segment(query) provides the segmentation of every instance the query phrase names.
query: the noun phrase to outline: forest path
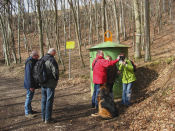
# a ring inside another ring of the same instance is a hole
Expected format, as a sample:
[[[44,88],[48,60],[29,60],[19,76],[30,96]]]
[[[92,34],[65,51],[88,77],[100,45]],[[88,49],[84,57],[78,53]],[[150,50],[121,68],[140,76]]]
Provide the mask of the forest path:
[[[91,102],[89,84],[85,83],[81,84],[70,84],[68,80],[67,83],[61,82],[56,89],[55,94],[54,104],[53,111],[53,117],[55,120],[55,124],[44,124],[41,120],[41,89],[36,89],[32,104],[33,109],[39,112],[33,119],[29,119],[24,116],[24,106],[26,91],[23,87],[23,80],[18,79],[4,78],[0,77],[0,130],[4,131],[7,130],[63,130],[97,130],[95,129],[99,124],[101,125],[100,121],[103,122],[100,118],[94,118],[90,115],[95,111],[91,107]],[[104,127],[99,126],[100,129]]]

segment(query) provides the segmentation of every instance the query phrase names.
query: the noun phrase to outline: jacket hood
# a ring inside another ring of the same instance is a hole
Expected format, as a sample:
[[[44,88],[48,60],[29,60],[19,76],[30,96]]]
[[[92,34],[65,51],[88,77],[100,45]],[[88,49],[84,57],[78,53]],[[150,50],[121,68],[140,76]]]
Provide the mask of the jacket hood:
[[[98,59],[103,59],[105,58],[101,56],[97,56]]]

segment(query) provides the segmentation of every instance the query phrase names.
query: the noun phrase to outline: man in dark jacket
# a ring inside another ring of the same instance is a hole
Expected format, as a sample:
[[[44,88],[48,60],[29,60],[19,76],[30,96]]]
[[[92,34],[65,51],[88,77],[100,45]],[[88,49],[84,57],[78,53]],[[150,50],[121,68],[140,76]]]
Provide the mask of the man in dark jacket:
[[[41,85],[42,89],[42,101],[41,99],[42,103],[41,107],[42,113],[42,121],[46,123],[48,123],[52,122],[52,117],[51,119],[52,114],[52,110],[53,106],[54,96],[55,88],[56,88],[59,77],[59,72],[58,65],[54,57],[56,53],[56,50],[54,48],[50,48],[52,49],[49,49],[48,53],[42,58],[47,59],[45,63],[46,71],[48,80],[47,81],[47,82]]]
[[[97,97],[99,93],[100,89],[100,85],[102,85],[106,83],[107,81],[107,67],[112,66],[118,62],[119,61],[119,57],[115,60],[111,60],[111,61],[104,59],[104,54],[102,50],[98,50],[100,51],[97,51],[97,56],[95,60],[93,61],[92,66],[93,72],[93,76],[94,90],[92,98],[92,107],[96,107],[97,110],[98,108],[98,104]]]
[[[29,118],[33,117],[33,115],[32,115],[35,111],[32,110],[32,108],[31,103],[34,95],[35,85],[35,81],[34,81],[32,73],[33,69],[33,68],[39,57],[38,52],[34,51],[30,54],[32,55],[26,60],[25,65],[25,70],[24,83],[24,87],[27,91],[26,99],[25,104],[25,116]]]

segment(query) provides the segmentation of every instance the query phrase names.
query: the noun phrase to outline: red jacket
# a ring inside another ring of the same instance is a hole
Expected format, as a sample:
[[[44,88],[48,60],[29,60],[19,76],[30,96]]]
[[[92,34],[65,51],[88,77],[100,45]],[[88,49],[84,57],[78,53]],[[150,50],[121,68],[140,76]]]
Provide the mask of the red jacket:
[[[118,59],[109,61],[104,59],[102,56],[99,56],[95,59],[94,60],[92,64],[93,72],[93,83],[98,84],[102,84],[106,83],[107,79],[107,67],[112,66],[118,62],[119,61]],[[96,64],[95,62],[96,60],[97,60]],[[95,63],[95,65],[93,64]]]

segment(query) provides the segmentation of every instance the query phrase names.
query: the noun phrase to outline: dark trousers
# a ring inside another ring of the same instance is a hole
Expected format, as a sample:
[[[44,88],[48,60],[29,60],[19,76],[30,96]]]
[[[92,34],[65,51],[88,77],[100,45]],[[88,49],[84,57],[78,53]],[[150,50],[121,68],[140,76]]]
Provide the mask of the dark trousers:
[[[113,88],[114,82],[110,83],[106,83],[108,84],[106,85],[109,90],[110,94],[111,93],[113,92]]]
[[[94,89],[92,99],[92,107],[96,107],[98,110],[98,102],[97,98],[100,91],[100,84],[94,84]]]

